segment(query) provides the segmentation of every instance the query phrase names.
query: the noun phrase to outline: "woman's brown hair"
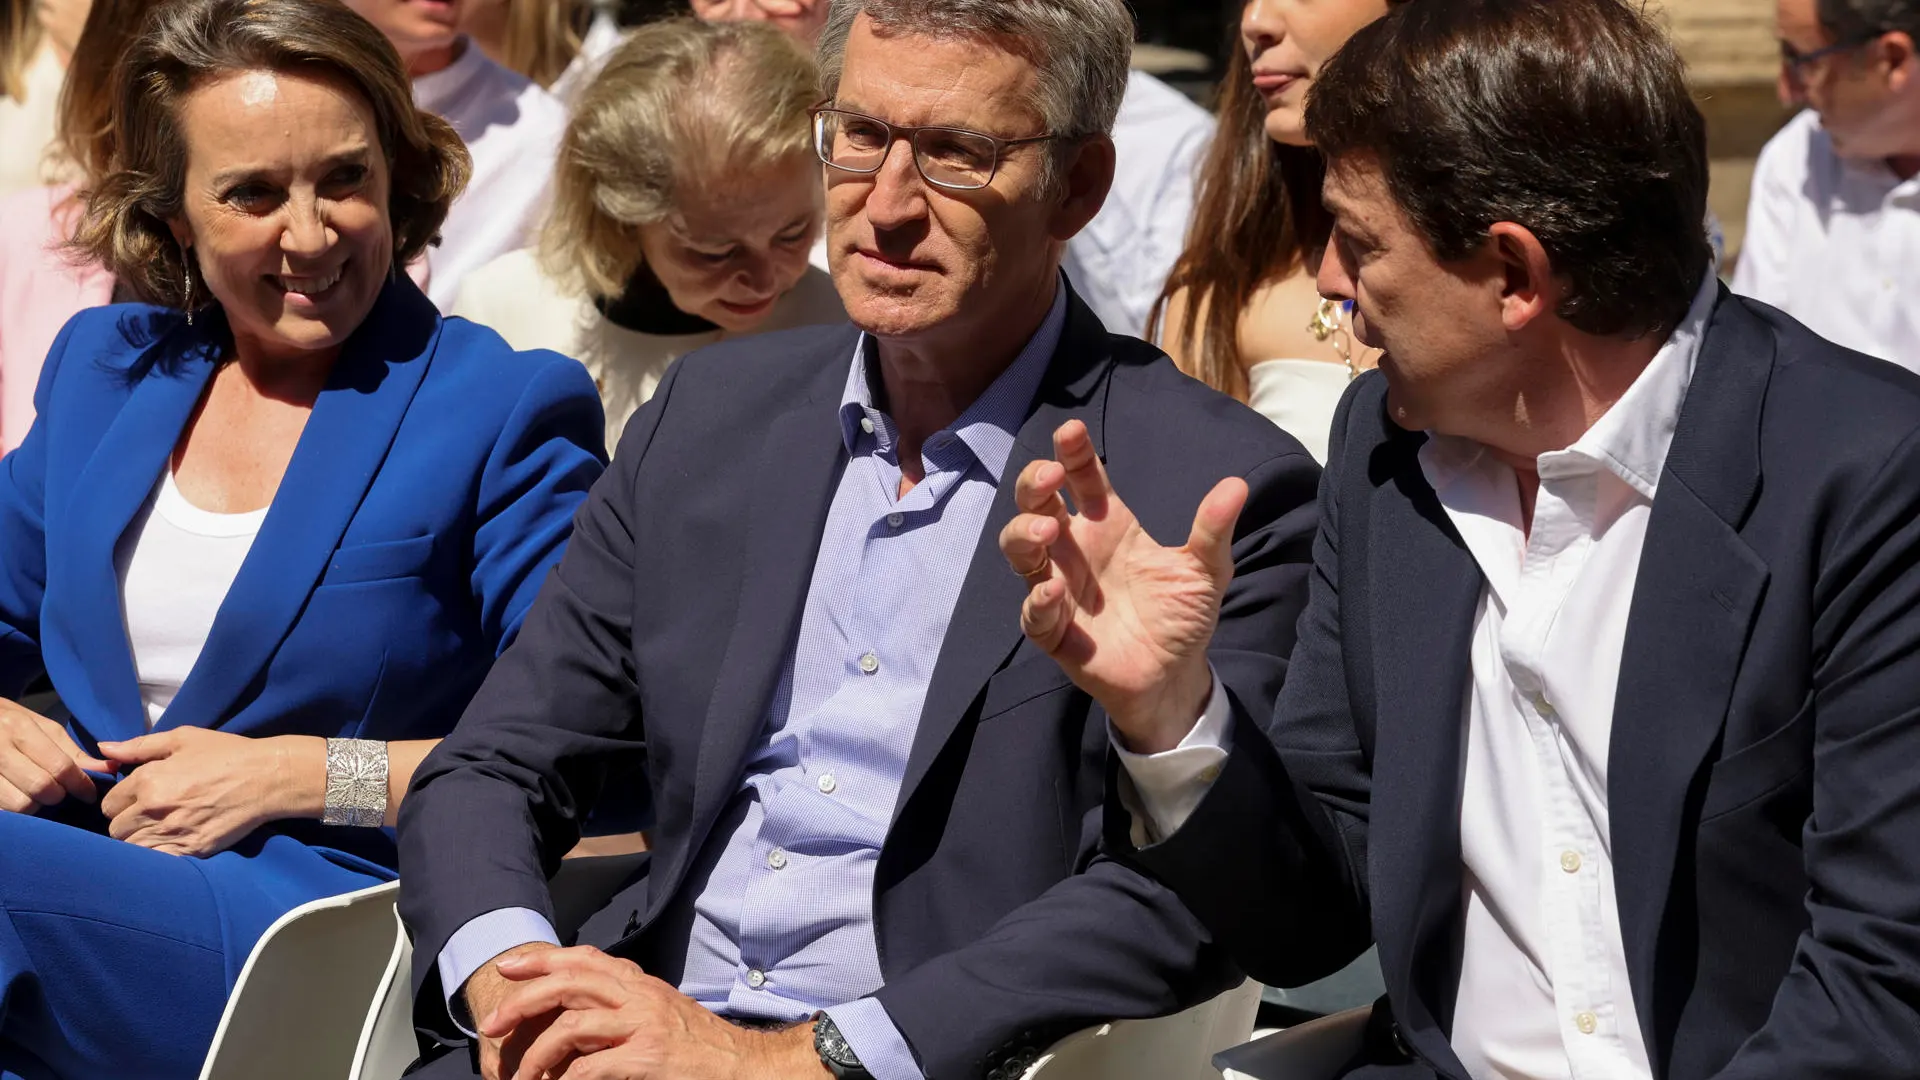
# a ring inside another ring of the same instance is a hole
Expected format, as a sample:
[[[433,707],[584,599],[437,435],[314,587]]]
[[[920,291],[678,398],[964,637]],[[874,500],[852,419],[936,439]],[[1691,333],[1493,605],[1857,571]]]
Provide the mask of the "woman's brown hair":
[[[371,107],[391,178],[389,204],[396,270],[421,254],[437,233],[454,198],[463,190],[472,166],[461,138],[445,121],[417,109],[399,56],[376,28],[336,0],[171,0],[157,9],[116,72],[112,97],[117,125],[111,164],[92,186],[74,247],[150,301],[179,308],[188,305],[185,258],[168,225],[181,214],[188,149],[179,124],[183,100],[196,88],[224,75],[250,70],[323,73],[359,90]]]
[[[0,0],[5,6],[0,12],[0,94],[24,103],[26,95],[26,73],[43,35],[34,8],[34,0]]]
[[[1174,350],[1193,360],[1191,374],[1218,390],[1245,401],[1250,389],[1237,347],[1239,321],[1257,289],[1300,268],[1309,252],[1324,245],[1332,225],[1319,200],[1325,164],[1317,149],[1276,144],[1265,131],[1266,104],[1253,85],[1250,60],[1238,40],[1236,23],[1227,65],[1217,97],[1218,129],[1202,168],[1187,242],[1154,309],[1147,336],[1157,337],[1171,299],[1181,291],[1185,315]]]
[[[115,75],[159,0],[93,0],[61,88],[57,109],[56,142],[57,153],[80,170],[85,185],[102,178],[112,166]]]

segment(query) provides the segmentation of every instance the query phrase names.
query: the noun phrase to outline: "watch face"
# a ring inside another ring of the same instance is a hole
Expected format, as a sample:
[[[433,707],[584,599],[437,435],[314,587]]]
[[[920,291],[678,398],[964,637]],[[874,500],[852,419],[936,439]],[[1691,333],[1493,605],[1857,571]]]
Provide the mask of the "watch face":
[[[859,1059],[830,1018],[823,1016],[816,1022],[815,1035],[816,1051],[824,1061],[847,1068],[860,1068]]]

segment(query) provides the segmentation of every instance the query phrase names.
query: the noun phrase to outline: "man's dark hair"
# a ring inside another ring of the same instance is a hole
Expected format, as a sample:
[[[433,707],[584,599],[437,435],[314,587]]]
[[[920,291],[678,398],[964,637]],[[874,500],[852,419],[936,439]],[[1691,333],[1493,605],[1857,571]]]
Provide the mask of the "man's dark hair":
[[[1517,223],[1537,236],[1568,291],[1556,314],[1589,334],[1635,338],[1672,329],[1683,318],[1712,261],[1705,225],[1708,178],[1704,123],[1685,82],[1684,66],[1661,29],[1623,0],[1415,0],[1356,33],[1319,73],[1305,114],[1309,136],[1330,160],[1368,151],[1378,156],[1391,195],[1442,261],[1463,259],[1487,240],[1490,227],[1501,221]]]
[[[1817,9],[1819,21],[1836,42],[1851,42],[1864,40],[1878,34],[1893,31],[1902,31],[1920,42],[1920,0],[1818,0]]]

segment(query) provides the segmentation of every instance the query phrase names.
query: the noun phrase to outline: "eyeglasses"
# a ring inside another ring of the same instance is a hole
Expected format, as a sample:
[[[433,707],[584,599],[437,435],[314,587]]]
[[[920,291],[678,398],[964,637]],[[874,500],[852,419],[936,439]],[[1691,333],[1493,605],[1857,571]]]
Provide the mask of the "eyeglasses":
[[[1887,31],[1875,30],[1840,41],[1828,46],[1802,53],[1786,41],[1779,42],[1781,64],[1792,77],[1799,78],[1807,65],[1829,56],[1856,49],[1868,44]]]
[[[1018,139],[1005,139],[969,130],[946,127],[909,127],[896,125],[862,114],[821,106],[812,110],[817,155],[824,164],[847,172],[870,175],[880,171],[895,142],[904,138],[910,143],[916,168],[929,184],[951,190],[978,190],[990,185],[1008,149],[1064,137],[1050,134]]]

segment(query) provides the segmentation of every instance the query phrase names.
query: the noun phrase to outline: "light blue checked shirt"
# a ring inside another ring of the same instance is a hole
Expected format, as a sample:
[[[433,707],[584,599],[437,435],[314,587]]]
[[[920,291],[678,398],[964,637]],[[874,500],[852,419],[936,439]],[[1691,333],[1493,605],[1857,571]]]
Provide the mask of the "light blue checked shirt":
[[[876,1080],[924,1080],[912,1052],[873,993],[883,985],[873,922],[874,877],[937,658],[1011,450],[1063,333],[1067,292],[1062,284],[1040,329],[1013,363],[965,413],[921,448],[925,479],[902,497],[896,425],[875,404],[868,374],[873,345],[864,335],[856,349],[839,413],[849,459],[830,507],[798,634],[727,820],[740,820],[731,833],[715,833],[703,861],[714,866],[698,898],[681,990],[705,1007],[728,1017],[798,1022],[817,1011],[827,1012]],[[510,947],[558,938],[540,914],[514,907],[478,917],[454,935],[438,959],[443,986],[458,989],[477,968]]]

